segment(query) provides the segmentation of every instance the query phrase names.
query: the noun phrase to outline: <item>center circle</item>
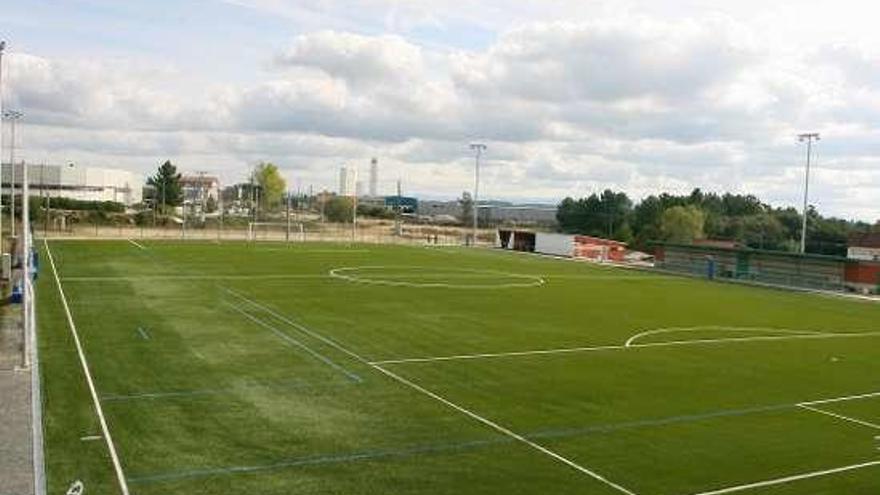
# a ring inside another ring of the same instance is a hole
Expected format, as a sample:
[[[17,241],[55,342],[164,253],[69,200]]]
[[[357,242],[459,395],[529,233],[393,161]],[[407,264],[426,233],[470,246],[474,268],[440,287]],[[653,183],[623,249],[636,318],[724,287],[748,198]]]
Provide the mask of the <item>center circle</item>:
[[[414,288],[496,289],[536,287],[545,284],[544,279],[536,275],[518,274],[491,270],[437,267],[380,265],[382,266],[362,266],[334,268],[328,273],[331,277],[355,283]]]

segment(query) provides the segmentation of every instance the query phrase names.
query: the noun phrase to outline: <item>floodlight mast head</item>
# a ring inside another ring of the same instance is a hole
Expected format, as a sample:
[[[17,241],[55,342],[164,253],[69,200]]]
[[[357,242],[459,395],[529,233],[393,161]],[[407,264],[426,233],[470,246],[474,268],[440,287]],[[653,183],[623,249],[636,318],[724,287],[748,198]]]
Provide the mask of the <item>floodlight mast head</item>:
[[[804,186],[804,195],[800,249],[801,254],[805,254],[806,250],[806,239],[807,225],[808,209],[809,187],[811,159],[812,142],[820,140],[820,135],[816,132],[798,134],[798,138],[799,142],[807,141],[806,160]]]
[[[473,226],[472,225],[473,231],[472,233],[474,246],[476,244],[478,229],[478,207],[477,209],[479,190],[479,183],[480,173],[479,175],[480,158],[482,154],[487,148],[486,144],[474,142],[469,145],[470,149],[475,150],[475,180],[474,191],[472,200]]]

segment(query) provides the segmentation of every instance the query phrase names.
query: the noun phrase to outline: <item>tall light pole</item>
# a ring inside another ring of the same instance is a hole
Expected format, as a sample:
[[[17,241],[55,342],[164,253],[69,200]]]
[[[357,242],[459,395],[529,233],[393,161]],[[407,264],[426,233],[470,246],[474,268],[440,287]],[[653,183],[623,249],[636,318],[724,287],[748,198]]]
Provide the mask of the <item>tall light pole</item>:
[[[819,141],[820,137],[819,133],[803,133],[798,135],[798,140],[801,142],[807,141],[804,192],[803,213],[800,249],[801,254],[805,254],[806,239],[808,210],[809,183],[812,147],[813,141]]]
[[[2,115],[5,119],[10,121],[10,168],[11,172],[10,189],[10,198],[11,237],[15,237],[15,185],[15,160],[16,132],[17,122],[25,115],[21,112],[16,110],[5,110]]]
[[[477,242],[478,220],[478,200],[479,190],[480,168],[480,160],[482,153],[488,148],[484,143],[471,143],[469,148],[475,151],[475,181],[473,199],[473,242],[475,246]]]
[[[2,117],[3,111],[2,107],[3,97],[3,63],[2,65],[4,51],[6,47],[6,41],[0,41],[0,117]],[[3,252],[2,233],[2,166],[0,166],[0,252]],[[2,118],[0,118],[0,157],[2,157]],[[1,158],[0,162],[2,162]]]

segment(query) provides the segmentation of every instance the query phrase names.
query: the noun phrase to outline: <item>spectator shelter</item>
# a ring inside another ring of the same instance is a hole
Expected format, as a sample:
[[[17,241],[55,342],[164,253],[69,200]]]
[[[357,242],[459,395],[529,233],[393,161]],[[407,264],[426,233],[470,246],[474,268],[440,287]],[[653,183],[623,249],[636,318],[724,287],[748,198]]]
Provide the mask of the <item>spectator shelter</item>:
[[[880,263],[834,256],[795,253],[713,245],[658,243],[655,249],[656,266],[661,269],[704,277],[741,280],[790,287],[839,291],[848,290],[863,292],[876,292],[880,283]]]

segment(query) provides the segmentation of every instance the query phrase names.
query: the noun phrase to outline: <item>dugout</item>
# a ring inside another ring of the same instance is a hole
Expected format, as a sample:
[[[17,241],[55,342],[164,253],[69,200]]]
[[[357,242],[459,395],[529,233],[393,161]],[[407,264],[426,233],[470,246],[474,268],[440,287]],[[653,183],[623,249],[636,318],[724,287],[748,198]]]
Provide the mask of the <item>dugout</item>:
[[[504,229],[497,230],[497,246],[503,249],[507,249],[526,252],[535,252],[536,238],[536,233],[531,231]]]
[[[846,279],[848,260],[843,257],[774,251],[737,247],[666,243],[655,243],[655,266],[661,269],[703,277],[757,282],[790,287],[840,291],[847,287]]]

